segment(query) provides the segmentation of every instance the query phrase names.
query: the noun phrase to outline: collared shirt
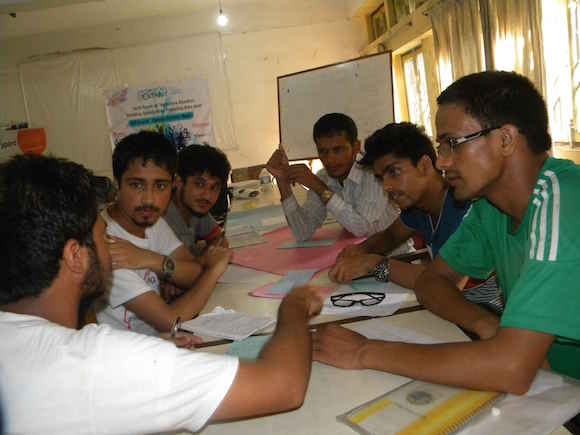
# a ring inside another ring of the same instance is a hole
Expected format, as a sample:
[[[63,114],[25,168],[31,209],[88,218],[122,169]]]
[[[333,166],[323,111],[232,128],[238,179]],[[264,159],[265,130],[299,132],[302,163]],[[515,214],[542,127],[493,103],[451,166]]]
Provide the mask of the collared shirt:
[[[221,233],[221,229],[216,221],[210,213],[200,217],[196,216],[192,216],[187,224],[172,200],[170,203],[164,219],[184,245],[190,247],[195,246],[199,240],[203,240],[210,241]]]
[[[338,180],[330,177],[324,168],[316,174],[334,194],[326,206],[314,191],[309,191],[305,202],[301,207],[293,195],[285,199],[282,204],[288,223],[296,239],[302,241],[310,239],[316,231],[323,223],[329,211],[343,227],[357,237],[370,236],[387,228],[399,217],[399,210],[392,205],[384,194],[382,186],[376,179],[372,172],[355,163],[341,186]],[[409,252],[407,248],[404,252]]]

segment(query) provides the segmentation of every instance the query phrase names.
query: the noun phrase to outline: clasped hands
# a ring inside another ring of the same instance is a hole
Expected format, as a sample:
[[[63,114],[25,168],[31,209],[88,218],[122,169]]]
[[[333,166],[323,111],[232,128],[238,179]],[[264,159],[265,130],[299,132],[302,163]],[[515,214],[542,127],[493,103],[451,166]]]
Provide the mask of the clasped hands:
[[[271,156],[266,165],[266,169],[275,177],[279,184],[284,183],[288,183],[293,184],[298,183],[310,189],[316,190],[322,188],[322,190],[326,189],[326,185],[313,173],[307,165],[303,164],[290,165],[288,158],[283,148],[279,147]]]

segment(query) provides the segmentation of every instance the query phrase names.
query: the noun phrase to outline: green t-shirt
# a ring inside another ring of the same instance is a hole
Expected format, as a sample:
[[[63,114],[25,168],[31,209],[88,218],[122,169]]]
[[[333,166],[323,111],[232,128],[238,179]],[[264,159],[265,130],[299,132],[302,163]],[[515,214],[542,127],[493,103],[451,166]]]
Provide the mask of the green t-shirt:
[[[568,160],[548,158],[542,167],[522,222],[516,230],[512,230],[512,219],[483,198],[474,202],[457,231],[451,236],[440,251],[440,255],[453,269],[462,274],[485,279],[492,270],[496,271],[506,302],[506,307],[500,322],[502,327],[526,329],[555,335],[556,339],[547,354],[552,370],[580,379],[580,168]]]

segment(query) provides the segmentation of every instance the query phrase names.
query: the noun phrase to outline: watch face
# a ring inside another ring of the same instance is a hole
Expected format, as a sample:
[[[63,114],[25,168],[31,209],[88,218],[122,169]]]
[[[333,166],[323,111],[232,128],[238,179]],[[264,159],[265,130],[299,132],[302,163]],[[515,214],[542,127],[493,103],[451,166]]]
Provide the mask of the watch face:
[[[174,260],[170,257],[166,257],[166,258],[163,264],[163,271],[166,273],[173,273],[175,269],[175,264]]]

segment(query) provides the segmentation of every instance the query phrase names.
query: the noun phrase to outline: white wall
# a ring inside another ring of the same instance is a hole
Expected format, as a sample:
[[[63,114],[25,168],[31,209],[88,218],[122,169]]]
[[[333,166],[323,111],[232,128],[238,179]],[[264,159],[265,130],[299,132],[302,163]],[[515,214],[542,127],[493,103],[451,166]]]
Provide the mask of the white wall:
[[[231,26],[222,34],[222,51],[224,55],[235,134],[238,150],[229,154],[233,167],[241,167],[263,163],[278,143],[278,128],[276,76],[357,57],[366,43],[364,23],[358,18],[348,19],[348,2],[337,0],[264,0],[234,4],[225,10],[230,17]],[[18,65],[34,56],[100,47],[113,48],[155,43],[216,31],[214,7],[183,16],[150,18],[15,38],[2,41],[0,48],[0,122],[24,120],[25,111],[18,81]],[[44,18],[53,20],[57,10],[49,10]],[[49,150],[58,155],[58,144],[49,144]],[[101,173],[108,173],[107,169],[94,167]]]

